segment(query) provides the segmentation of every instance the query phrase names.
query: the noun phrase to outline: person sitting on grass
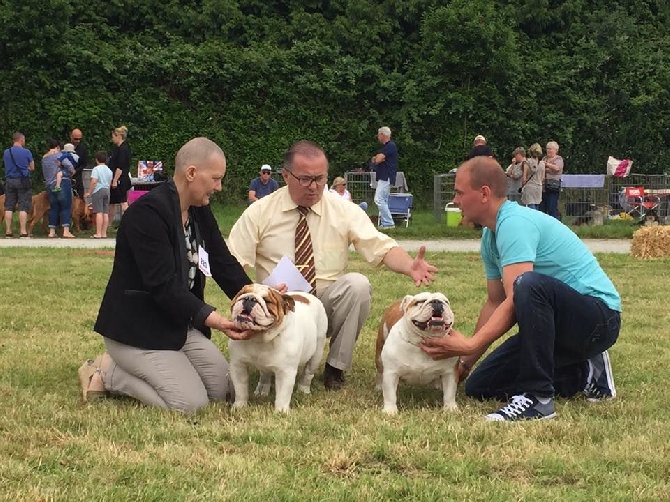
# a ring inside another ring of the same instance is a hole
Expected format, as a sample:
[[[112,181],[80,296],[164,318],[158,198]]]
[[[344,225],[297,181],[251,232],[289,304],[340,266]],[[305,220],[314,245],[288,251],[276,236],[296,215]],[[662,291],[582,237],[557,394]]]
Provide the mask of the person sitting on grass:
[[[75,146],[71,143],[66,143],[63,148],[62,152],[58,159],[59,169],[56,174],[56,183],[52,191],[56,193],[61,191],[61,186],[64,175],[67,177],[71,177],[79,160],[79,156],[75,152]]]
[[[107,238],[107,231],[109,223],[109,206],[110,186],[113,174],[106,164],[107,160],[107,153],[104,151],[98,151],[95,156],[97,165],[93,169],[91,173],[90,180],[89,189],[84,195],[85,200],[90,196],[92,210],[95,215],[96,231],[92,238]]]
[[[431,284],[438,269],[425,260],[425,246],[421,246],[416,257],[412,258],[397,242],[375,228],[369,217],[354,204],[324,192],[328,171],[328,160],[323,149],[312,141],[298,141],[285,153],[282,174],[286,185],[274,193],[247,207],[230,231],[228,242],[231,252],[244,267],[255,268],[255,279],[262,283],[285,256],[295,261],[300,242],[308,241],[311,252],[302,255],[301,272],[312,287],[312,291],[322,302],[328,315],[330,346],[324,370],[324,387],[335,392],[345,385],[345,374],[352,366],[355,344],[371,309],[372,288],[369,279],[361,273],[348,271],[351,244],[367,262],[376,266],[383,264],[392,271],[408,276],[416,286]]]
[[[581,392],[592,402],[616,396],[608,350],[617,341],[620,329],[621,299],[616,289],[588,248],[569,228],[553,217],[507,200],[507,179],[499,163],[489,157],[476,157],[460,166],[456,175],[454,201],[465,217],[484,226],[481,244],[481,252],[486,278],[487,297],[479,316],[474,335],[468,339],[454,329],[448,337],[423,340],[421,348],[434,359],[461,356],[460,375],[465,378],[472,366],[492,344],[516,324],[519,330],[493,351],[474,371],[465,384],[466,395],[481,399],[495,398],[510,401],[507,405],[485,417],[491,421],[510,421],[554,418],[554,395],[569,397]]]
[[[239,329],[238,324],[216,312],[215,307],[204,302],[206,276],[210,276],[230,299],[244,286],[252,282],[240,264],[230,253],[209,204],[212,196],[222,188],[222,180],[226,172],[226,158],[221,148],[209,139],[200,137],[190,140],[176,153],[174,177],[155,188],[131,205],[123,216],[117,233],[113,267],[93,329],[103,337],[107,353],[93,361],[86,360],[78,371],[84,400],[109,394],[132,397],[148,405],[190,413],[206,406],[211,401],[224,401],[229,390],[227,361],[211,337],[212,329],[218,330],[235,339],[247,339],[250,333]]]

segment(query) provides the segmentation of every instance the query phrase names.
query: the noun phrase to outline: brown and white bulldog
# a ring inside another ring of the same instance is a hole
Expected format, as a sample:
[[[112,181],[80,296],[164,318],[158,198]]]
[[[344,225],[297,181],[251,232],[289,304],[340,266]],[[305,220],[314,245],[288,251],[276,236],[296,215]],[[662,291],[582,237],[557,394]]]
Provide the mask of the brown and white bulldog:
[[[233,406],[237,408],[246,406],[248,402],[248,365],[257,368],[261,374],[254,395],[265,396],[269,394],[273,374],[275,383],[275,411],[288,412],[293,389],[299,369],[304,367],[298,381],[298,390],[309,395],[311,382],[322,358],[328,324],[326,312],[320,300],[309,293],[293,292],[282,294],[266,285],[252,284],[244,287],[233,299],[231,307],[232,319],[243,329],[258,331],[258,335],[247,340],[229,340],[230,375],[235,391],[235,400]]]
[[[397,413],[397,387],[400,379],[411,384],[428,384],[435,383],[443,392],[443,410],[457,410],[455,398],[458,381],[457,363],[458,357],[435,361],[418,347],[423,338],[449,336],[454,320],[454,316],[447,298],[441,293],[422,292],[416,295],[407,295],[386,310],[379,328],[376,349],[377,388],[383,390],[384,412],[392,415]]]

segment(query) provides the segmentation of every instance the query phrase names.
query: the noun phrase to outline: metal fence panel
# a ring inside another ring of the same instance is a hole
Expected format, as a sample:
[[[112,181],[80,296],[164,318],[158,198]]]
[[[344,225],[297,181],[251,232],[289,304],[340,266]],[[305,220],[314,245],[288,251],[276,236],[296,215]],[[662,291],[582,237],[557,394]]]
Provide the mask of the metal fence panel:
[[[632,174],[624,178],[605,176],[603,188],[583,187],[562,187],[559,202],[559,210],[563,216],[562,220],[567,224],[580,223],[579,218],[584,217],[589,210],[596,208],[604,209],[611,217],[623,212],[628,212],[632,209],[625,195],[625,187],[644,187],[644,193],[658,195],[660,202],[657,214],[663,224],[670,216],[670,175],[652,175]],[[435,221],[439,223],[443,222],[446,203],[453,201],[455,173],[451,173],[434,175],[433,209]]]

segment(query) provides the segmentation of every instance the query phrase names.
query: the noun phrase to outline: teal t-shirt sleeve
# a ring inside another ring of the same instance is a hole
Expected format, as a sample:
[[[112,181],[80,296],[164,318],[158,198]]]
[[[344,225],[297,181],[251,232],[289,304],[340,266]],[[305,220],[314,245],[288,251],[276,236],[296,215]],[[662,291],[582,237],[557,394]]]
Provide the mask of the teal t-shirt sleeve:
[[[497,226],[497,248],[500,255],[500,268],[517,263],[530,262],[535,263],[540,240],[541,232],[536,222],[520,214],[513,218],[502,218],[500,222]]]

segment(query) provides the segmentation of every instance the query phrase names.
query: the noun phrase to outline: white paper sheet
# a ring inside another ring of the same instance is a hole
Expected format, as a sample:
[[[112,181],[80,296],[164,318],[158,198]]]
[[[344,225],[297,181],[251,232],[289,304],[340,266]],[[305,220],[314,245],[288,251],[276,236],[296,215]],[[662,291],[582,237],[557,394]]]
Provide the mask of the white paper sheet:
[[[267,278],[263,282],[263,284],[273,287],[283,283],[287,285],[288,291],[296,291],[311,292],[311,285],[306,280],[291,260],[284,255],[277,265]]]

